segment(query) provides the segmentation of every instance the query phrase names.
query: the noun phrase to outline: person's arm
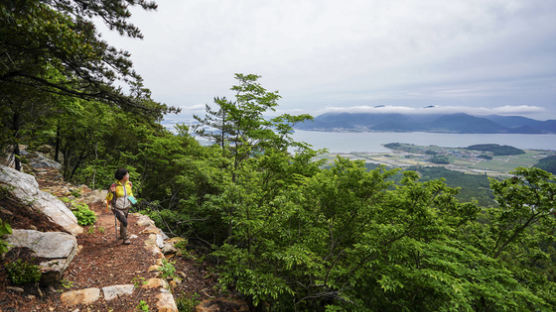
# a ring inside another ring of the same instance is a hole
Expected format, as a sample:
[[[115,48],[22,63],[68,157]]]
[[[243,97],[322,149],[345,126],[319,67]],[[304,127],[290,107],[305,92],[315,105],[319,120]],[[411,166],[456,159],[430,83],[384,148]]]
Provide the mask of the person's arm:
[[[109,189],[107,194],[106,199],[108,201],[112,201],[114,193],[115,191],[116,193],[116,184],[112,184]]]
[[[115,184],[112,184],[107,193],[106,200],[106,210],[109,211],[109,207],[111,202],[113,198],[113,193],[115,190]]]

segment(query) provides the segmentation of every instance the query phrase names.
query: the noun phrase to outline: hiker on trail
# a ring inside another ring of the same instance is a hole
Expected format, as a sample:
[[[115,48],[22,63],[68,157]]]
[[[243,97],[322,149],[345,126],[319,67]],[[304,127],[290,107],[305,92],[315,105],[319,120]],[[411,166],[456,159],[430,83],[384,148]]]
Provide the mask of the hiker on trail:
[[[133,199],[132,184],[129,180],[129,175],[128,170],[121,168],[116,171],[115,176],[116,182],[110,186],[106,199],[112,206],[112,211],[120,222],[120,239],[123,239],[123,244],[130,244],[130,241],[127,236],[127,224],[128,226],[127,217],[132,204],[130,197]]]

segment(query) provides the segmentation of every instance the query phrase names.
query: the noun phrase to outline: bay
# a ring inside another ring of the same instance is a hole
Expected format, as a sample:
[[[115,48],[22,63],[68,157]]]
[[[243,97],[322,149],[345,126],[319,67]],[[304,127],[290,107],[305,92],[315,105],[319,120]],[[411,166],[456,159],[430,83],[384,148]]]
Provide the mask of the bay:
[[[316,149],[327,148],[329,152],[334,153],[364,152],[371,153],[391,152],[390,150],[382,145],[395,142],[402,143],[407,143],[419,145],[435,145],[449,147],[465,147],[476,144],[493,144],[508,145],[523,149],[533,149],[556,150],[556,134],[464,134],[442,133],[410,132],[327,132],[296,130],[292,137],[297,141],[301,141],[309,143]]]

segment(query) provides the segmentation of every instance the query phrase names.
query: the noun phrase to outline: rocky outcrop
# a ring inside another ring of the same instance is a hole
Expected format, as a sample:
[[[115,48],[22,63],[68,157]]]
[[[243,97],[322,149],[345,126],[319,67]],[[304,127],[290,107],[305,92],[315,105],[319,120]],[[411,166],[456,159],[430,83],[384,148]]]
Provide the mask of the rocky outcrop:
[[[69,265],[77,252],[77,241],[75,237],[69,234],[60,232],[41,232],[33,230],[28,230],[14,229],[12,234],[8,235],[6,239],[11,246],[10,248],[19,247],[28,248],[33,251],[36,257],[42,258],[45,260],[39,264],[42,273],[41,280],[41,284],[51,284],[61,279],[63,273]]]
[[[24,150],[21,153],[26,159],[31,167],[35,169],[40,168],[51,168],[59,170],[62,169],[62,165],[59,163],[46,156],[46,155],[42,153],[37,151],[33,152],[28,152]]]
[[[53,222],[59,225],[70,233],[76,235],[83,232],[82,227],[77,224],[77,219],[64,203],[54,196],[46,192],[41,191],[36,180],[32,175],[26,174],[5,166],[0,165],[0,184],[4,184],[11,188],[11,193],[22,202],[27,203],[50,218]]]

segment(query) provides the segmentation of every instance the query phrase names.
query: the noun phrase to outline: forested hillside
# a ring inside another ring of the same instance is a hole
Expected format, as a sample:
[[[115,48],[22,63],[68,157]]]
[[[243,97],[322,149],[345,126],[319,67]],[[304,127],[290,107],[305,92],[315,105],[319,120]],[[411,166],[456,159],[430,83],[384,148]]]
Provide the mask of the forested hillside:
[[[64,178],[77,184],[84,183],[94,188],[108,188],[116,168],[127,167],[143,212],[150,215],[165,232],[185,237],[213,264],[221,287],[238,291],[257,311],[552,311],[556,310],[555,231],[556,186],[553,175],[538,168],[516,168],[511,179],[489,181],[497,205],[487,208],[456,199],[457,191],[439,180],[421,181],[415,171],[405,171],[397,183],[389,179],[399,171],[380,168],[368,171],[363,162],[340,158],[328,169],[313,158],[319,153],[303,142],[294,141],[291,135],[294,124],[313,118],[308,115],[283,114],[270,119],[262,115],[277,109],[281,95],[260,85],[258,74],[235,74],[234,98],[218,97],[197,120],[213,129],[177,127],[175,135],[160,125],[161,118],[177,109],[153,101],[126,54],[100,40],[89,17],[100,17],[122,34],[140,38],[139,30],[127,22],[127,3],[151,10],[156,5],[140,1],[92,1],[90,6],[81,1],[23,1],[0,3],[0,86],[1,150],[19,170],[24,159],[18,151],[22,143],[30,151],[46,144],[54,147],[54,157],[63,164]],[[215,144],[202,147],[192,133],[210,137]],[[129,92],[117,85],[125,83]]]

